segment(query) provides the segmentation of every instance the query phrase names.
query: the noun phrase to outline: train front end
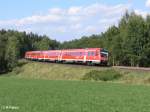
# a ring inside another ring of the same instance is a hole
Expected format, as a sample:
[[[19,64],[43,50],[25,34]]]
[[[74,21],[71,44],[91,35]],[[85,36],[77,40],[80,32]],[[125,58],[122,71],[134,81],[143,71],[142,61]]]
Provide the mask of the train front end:
[[[100,59],[101,65],[107,65],[108,63],[108,56],[109,54],[107,50],[105,49],[100,49]]]

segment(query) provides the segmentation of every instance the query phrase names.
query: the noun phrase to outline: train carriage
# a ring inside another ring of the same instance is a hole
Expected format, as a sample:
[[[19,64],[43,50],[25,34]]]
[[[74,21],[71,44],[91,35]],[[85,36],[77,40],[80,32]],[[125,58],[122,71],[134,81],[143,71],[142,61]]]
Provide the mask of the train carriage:
[[[85,63],[89,65],[96,64],[104,64],[106,65],[108,61],[108,51],[104,49],[100,48],[87,48],[85,49],[72,49],[60,50],[56,50],[40,51],[32,51],[26,52],[25,57],[26,59],[37,60],[49,61],[60,62],[64,62],[81,63]]]

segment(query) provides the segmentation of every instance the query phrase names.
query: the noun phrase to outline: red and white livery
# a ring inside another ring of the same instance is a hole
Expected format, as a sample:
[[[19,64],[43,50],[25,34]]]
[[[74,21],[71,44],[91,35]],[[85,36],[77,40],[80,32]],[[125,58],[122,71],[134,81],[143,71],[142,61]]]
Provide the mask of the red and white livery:
[[[30,51],[26,52],[25,57],[27,59],[33,60],[48,61],[59,62],[63,62],[80,63],[85,63],[89,65],[92,64],[103,64],[107,65],[108,59],[108,51],[102,48],[88,48],[84,49],[72,49],[60,50],[56,50],[40,51]]]

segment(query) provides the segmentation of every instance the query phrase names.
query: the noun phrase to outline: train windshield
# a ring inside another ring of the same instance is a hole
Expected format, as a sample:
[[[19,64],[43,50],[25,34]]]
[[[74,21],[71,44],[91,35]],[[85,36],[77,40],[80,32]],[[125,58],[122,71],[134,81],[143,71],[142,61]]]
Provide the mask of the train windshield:
[[[102,58],[103,57],[107,58],[108,56],[108,51],[104,49],[103,48],[100,52]]]

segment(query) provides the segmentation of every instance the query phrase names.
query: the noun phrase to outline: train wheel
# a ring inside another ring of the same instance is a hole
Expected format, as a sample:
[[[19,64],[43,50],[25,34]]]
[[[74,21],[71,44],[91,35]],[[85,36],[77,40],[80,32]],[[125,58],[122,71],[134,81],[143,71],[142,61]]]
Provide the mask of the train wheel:
[[[91,66],[92,62],[88,61],[86,64],[89,66]]]
[[[61,62],[57,60],[54,62],[59,63]]]

